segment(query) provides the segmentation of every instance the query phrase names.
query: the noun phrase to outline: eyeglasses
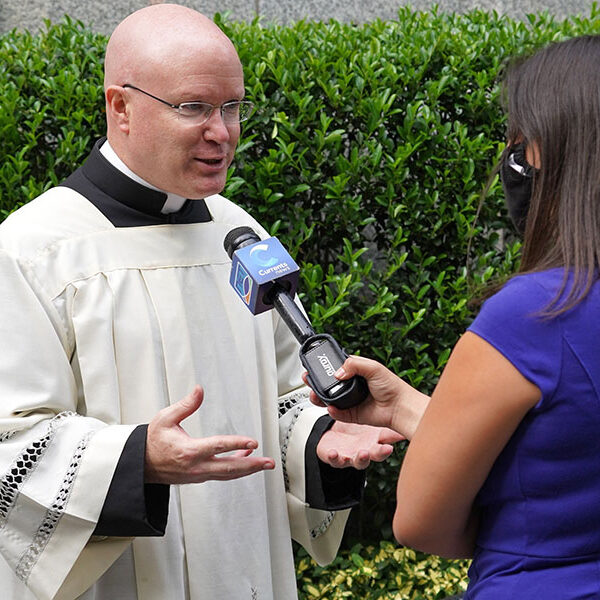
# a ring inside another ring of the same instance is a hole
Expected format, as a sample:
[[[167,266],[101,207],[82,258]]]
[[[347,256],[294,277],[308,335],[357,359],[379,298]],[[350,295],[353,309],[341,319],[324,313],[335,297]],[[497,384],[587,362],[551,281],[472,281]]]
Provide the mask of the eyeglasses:
[[[139,88],[129,84],[124,84],[122,88],[129,88],[140,92],[172,108],[177,110],[179,115],[195,125],[200,125],[208,121],[212,114],[214,109],[218,108],[222,119],[225,124],[237,124],[248,119],[251,114],[254,107],[252,102],[248,101],[230,101],[218,106],[205,102],[197,101],[174,104],[166,101]]]

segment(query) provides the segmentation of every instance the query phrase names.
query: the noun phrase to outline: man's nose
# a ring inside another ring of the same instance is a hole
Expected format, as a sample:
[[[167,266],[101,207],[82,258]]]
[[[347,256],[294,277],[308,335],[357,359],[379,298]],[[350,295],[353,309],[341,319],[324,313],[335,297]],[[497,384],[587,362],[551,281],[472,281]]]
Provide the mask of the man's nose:
[[[215,107],[212,111],[210,116],[207,121],[203,125],[204,133],[205,137],[208,137],[217,141],[227,141],[231,136],[229,127],[225,122],[222,115],[220,107]]]

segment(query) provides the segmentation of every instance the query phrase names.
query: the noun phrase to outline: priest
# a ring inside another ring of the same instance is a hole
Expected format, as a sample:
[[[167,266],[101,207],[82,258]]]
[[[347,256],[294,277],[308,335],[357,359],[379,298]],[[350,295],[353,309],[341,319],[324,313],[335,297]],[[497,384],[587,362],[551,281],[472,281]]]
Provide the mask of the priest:
[[[172,4],[157,4],[136,11],[119,24],[108,42],[105,59],[106,137],[98,140],[84,164],[64,181],[12,214],[0,227],[0,575],[6,600],[58,599],[117,600],[288,600],[297,597],[291,539],[298,540],[321,565],[335,557],[349,509],[359,501],[366,465],[387,458],[398,436],[388,430],[333,422],[322,408],[310,404],[301,376],[297,342],[274,310],[252,317],[229,285],[230,260],[223,248],[223,238],[233,227],[250,226],[262,237],[268,234],[250,215],[221,195],[240,133],[240,125],[252,108],[245,99],[242,67],[233,44],[212,21],[192,9]]]

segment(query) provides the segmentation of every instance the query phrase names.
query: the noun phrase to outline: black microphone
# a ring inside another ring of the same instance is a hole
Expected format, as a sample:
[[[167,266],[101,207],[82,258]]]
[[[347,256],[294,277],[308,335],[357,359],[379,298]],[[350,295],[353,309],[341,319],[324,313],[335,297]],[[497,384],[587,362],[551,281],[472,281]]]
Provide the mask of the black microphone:
[[[343,381],[336,380],[334,372],[342,365],[348,355],[330,335],[316,333],[308,319],[293,300],[298,285],[299,267],[276,238],[272,237],[263,240],[249,227],[239,227],[230,231],[225,238],[224,247],[232,262],[230,282],[235,291],[254,315],[259,314],[274,307],[300,344],[300,358],[308,373],[307,378],[310,386],[324,403],[333,405],[339,408],[349,408],[362,402],[368,395],[368,387],[365,379],[359,376]]]
[[[303,343],[307,337],[316,334],[311,325],[292,299],[298,287],[299,267],[275,237],[262,240],[251,227],[238,227],[229,232],[225,238],[224,245],[226,251],[232,260],[230,280],[231,285],[252,313],[256,315],[275,307],[299,342]]]

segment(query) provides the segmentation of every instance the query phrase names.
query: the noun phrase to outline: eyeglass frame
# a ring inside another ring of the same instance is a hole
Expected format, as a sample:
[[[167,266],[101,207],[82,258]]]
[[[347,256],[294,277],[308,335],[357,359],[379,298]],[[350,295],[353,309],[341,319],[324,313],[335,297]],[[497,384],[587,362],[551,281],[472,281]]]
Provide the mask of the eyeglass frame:
[[[126,83],[120,87],[133,89],[178,111],[178,115],[185,119],[191,119],[194,117],[181,115],[181,107],[186,105],[195,104],[200,104],[211,108],[204,120],[195,124],[201,125],[207,122],[211,117],[215,109],[218,108],[222,119],[224,123],[232,125],[241,123],[249,118],[255,105],[251,102],[246,100],[234,100],[226,102],[220,105],[214,105],[210,103],[198,100],[196,101],[183,102],[178,104],[171,103],[133,85]],[[226,120],[223,111],[223,107],[234,105],[248,107],[248,115],[241,119],[232,122]]]

